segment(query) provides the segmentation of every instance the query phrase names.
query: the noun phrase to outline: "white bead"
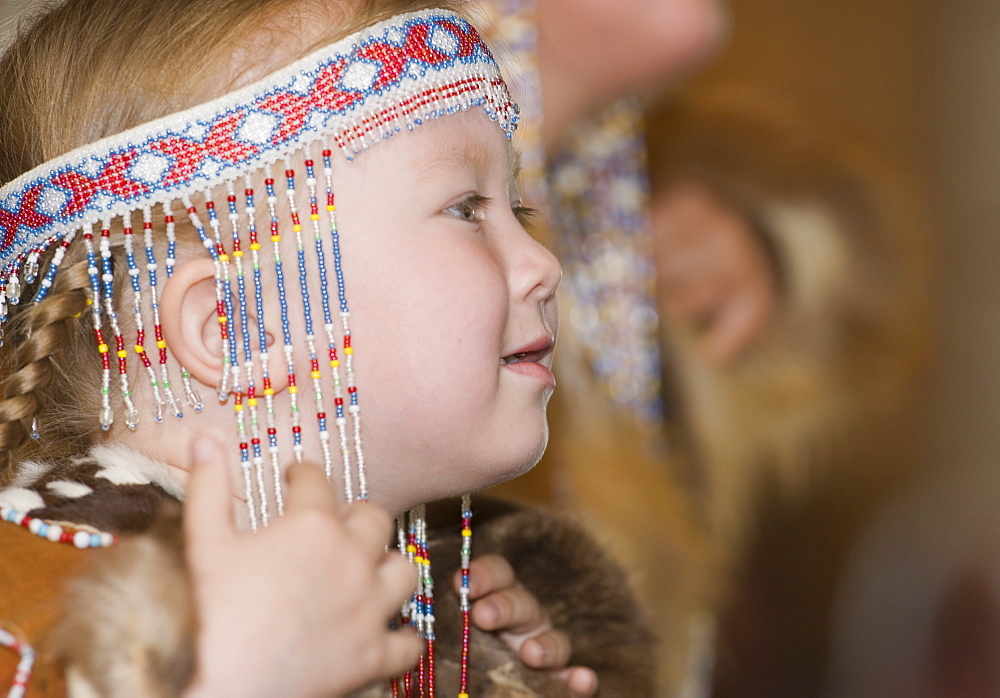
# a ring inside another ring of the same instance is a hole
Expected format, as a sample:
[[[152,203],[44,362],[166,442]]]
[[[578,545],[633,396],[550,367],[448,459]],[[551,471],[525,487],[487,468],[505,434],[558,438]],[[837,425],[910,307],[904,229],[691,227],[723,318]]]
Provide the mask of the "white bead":
[[[36,518],[29,523],[28,530],[32,533],[37,535],[43,523],[41,520]]]
[[[73,537],[73,542],[74,546],[80,549],[85,549],[89,547],[90,541],[90,534],[85,531],[81,530],[75,533]]]
[[[100,535],[100,542],[102,547],[110,547],[114,542],[114,536],[111,534],[103,531]]]
[[[16,512],[13,521],[14,525],[21,525],[26,515],[21,512]]]
[[[46,535],[46,538],[50,541],[57,542],[62,534],[62,527],[57,524],[50,525]]]

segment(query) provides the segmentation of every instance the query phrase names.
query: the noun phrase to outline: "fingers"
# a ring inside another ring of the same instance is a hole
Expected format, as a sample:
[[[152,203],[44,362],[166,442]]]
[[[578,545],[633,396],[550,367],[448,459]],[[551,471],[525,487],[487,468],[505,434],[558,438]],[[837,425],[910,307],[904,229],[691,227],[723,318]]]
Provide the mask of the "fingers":
[[[367,502],[356,502],[343,507],[342,519],[347,529],[355,538],[369,549],[383,553],[393,533],[393,521],[389,514],[380,506]]]
[[[469,582],[470,598],[474,600],[499,590],[514,586],[517,582],[515,573],[509,562],[502,556],[492,554],[479,557],[470,563],[470,578]],[[459,591],[461,584],[461,575],[459,571],[454,578],[455,589]]]
[[[595,671],[586,667],[571,667],[557,674],[565,683],[574,696],[578,696],[588,698],[596,695],[599,687],[599,682],[598,677]]]
[[[480,628],[487,631],[500,630],[514,635],[533,634],[550,628],[547,616],[533,594],[523,587],[517,586],[487,595],[474,603],[471,610],[471,616],[474,623]]]
[[[184,531],[188,540],[205,540],[209,537],[227,538],[236,534],[232,514],[232,497],[227,466],[228,461],[223,447],[216,440],[206,436],[198,436],[191,445],[190,458],[193,468],[188,484],[184,517]]]
[[[322,469],[316,465],[308,463],[295,463],[287,469],[285,477],[288,484],[284,496],[286,509],[289,513],[313,508],[335,514],[338,510],[336,496]]]
[[[389,633],[386,642],[386,656],[384,670],[385,676],[398,676],[412,669],[418,664],[425,642],[418,637],[414,628],[410,627],[404,627]]]
[[[572,650],[570,639],[566,633],[552,629],[550,629],[523,640],[519,652],[520,659],[528,666],[539,669],[560,669],[566,666],[569,662]]]
[[[418,576],[417,567],[398,554],[388,553],[384,562],[379,567],[379,577],[385,591],[384,597],[389,601],[385,610],[389,615],[398,612],[403,603],[416,591]]]

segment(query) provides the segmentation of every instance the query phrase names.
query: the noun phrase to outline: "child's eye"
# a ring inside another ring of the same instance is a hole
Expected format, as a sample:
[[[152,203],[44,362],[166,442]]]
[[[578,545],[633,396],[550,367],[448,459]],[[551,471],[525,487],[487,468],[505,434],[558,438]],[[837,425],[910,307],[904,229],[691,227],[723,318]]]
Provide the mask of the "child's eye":
[[[476,194],[443,209],[443,213],[453,216],[463,221],[470,222],[478,222],[484,219],[484,214],[483,209],[489,202],[489,198]]]

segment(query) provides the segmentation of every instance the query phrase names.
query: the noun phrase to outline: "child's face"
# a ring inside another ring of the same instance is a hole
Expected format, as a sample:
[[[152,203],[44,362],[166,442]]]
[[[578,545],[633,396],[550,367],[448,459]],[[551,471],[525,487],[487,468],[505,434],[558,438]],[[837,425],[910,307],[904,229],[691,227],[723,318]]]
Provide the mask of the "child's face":
[[[547,440],[546,406],[555,384],[550,370],[557,323],[554,293],[561,274],[557,260],[524,230],[513,210],[518,203],[513,152],[500,129],[477,110],[433,120],[381,144],[335,170],[339,223],[354,347],[371,498],[395,512],[422,502],[484,487],[522,473],[538,461]]]

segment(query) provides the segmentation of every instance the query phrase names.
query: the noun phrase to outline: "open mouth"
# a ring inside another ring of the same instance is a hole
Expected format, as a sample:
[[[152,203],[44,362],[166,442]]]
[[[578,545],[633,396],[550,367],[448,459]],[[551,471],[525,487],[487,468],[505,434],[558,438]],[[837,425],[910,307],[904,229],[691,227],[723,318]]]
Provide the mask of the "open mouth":
[[[518,351],[501,357],[499,361],[500,365],[505,365],[526,362],[538,363],[546,356],[550,353],[553,347],[553,340],[549,337],[545,337]]]

